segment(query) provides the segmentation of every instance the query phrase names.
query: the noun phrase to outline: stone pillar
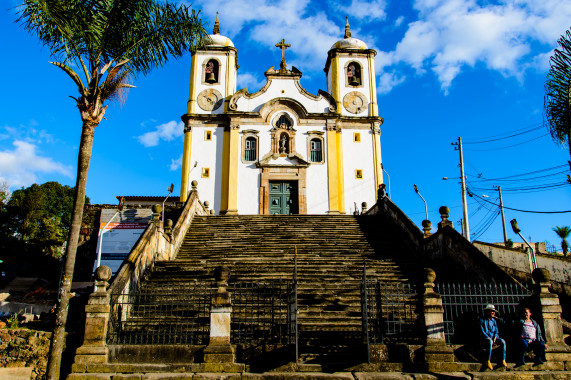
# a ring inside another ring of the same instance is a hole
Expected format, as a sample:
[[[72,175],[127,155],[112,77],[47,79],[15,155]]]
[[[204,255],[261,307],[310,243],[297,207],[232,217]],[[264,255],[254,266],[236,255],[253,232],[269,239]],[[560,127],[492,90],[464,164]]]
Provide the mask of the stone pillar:
[[[429,220],[423,220],[422,223],[424,233],[424,237],[426,238],[432,235],[431,230],[431,221]]]
[[[548,346],[547,353],[547,358],[549,361],[554,360],[563,360],[567,361],[570,359],[571,347],[567,346],[564,341],[563,330],[561,316],[562,309],[560,304],[558,295],[549,292],[550,282],[550,272],[544,268],[536,268],[532,273],[533,280],[535,281],[535,295],[538,299],[541,311],[543,321],[544,335]]]
[[[425,268],[425,276],[423,300],[423,314],[424,324],[426,331],[425,358],[429,371],[437,371],[446,370],[442,363],[449,363],[454,361],[454,357],[452,348],[446,344],[444,332],[444,310],[442,302],[442,296],[434,291],[434,281],[436,277],[435,271],[429,268]]]
[[[446,206],[442,206],[439,208],[439,212],[441,215],[441,222],[438,223],[438,230],[440,230],[445,227],[448,226],[454,228],[453,224],[454,223],[448,220],[449,216],[449,208]]]
[[[110,309],[110,297],[107,291],[108,282],[111,277],[112,273],[110,268],[106,266],[101,266],[96,269],[95,275],[96,279],[94,291],[90,296],[88,303],[85,307],[86,315],[85,331],[83,344],[77,349],[74,364],[73,372],[83,372],[86,370],[81,368],[89,364],[98,364],[107,363],[108,359],[108,349],[106,343],[108,329]]]
[[[228,267],[222,266],[216,268],[214,273],[218,288],[212,300],[210,316],[210,339],[209,344],[204,351],[205,368],[209,363],[213,364],[235,363],[235,348],[230,344],[231,306],[231,295],[226,289],[230,271]],[[216,367],[218,366],[213,365],[210,370],[217,372]]]

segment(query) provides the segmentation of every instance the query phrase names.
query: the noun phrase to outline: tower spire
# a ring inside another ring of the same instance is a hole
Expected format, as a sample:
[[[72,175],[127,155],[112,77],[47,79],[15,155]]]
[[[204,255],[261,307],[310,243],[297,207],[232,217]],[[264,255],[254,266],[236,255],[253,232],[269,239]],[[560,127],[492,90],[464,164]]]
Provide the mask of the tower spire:
[[[344,38],[349,38],[351,37],[350,24],[349,26],[348,15],[346,18],[345,33]]]
[[[215,35],[219,35],[220,33],[219,22],[218,13],[219,15],[218,11],[216,14],[215,25],[214,23],[213,34]]]

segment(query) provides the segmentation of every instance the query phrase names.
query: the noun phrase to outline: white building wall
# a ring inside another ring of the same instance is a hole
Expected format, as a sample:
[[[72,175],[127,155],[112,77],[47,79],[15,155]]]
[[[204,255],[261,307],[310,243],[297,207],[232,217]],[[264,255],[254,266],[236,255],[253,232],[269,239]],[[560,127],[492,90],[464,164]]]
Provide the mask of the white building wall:
[[[328,181],[326,148],[325,146],[323,152],[325,160],[325,163],[321,164],[311,164],[307,170],[307,187],[306,191],[307,213],[310,214],[325,214],[329,209]]]
[[[256,112],[260,110],[264,104],[273,99],[278,98],[291,98],[301,103],[309,113],[319,113],[328,112],[329,108],[329,103],[327,99],[323,98],[317,101],[308,97],[300,92],[296,85],[294,80],[287,78],[289,79],[272,79],[269,87],[266,92],[250,99],[243,96],[238,99],[237,103],[237,111],[244,112]]]
[[[195,179],[198,183],[198,189],[201,201],[209,201],[211,210],[212,208],[218,213],[220,209],[220,201],[222,162],[223,132],[224,128],[220,127],[193,127],[192,133],[191,160],[191,168],[189,177],[189,184]],[[203,168],[210,168],[210,174],[209,178],[202,178],[202,172]],[[205,131],[212,131],[212,141],[205,141]],[[196,161],[198,166],[193,167]]]
[[[345,210],[347,214],[352,213],[355,209],[355,203],[360,211],[362,202],[366,202],[370,208],[376,201],[375,190],[373,153],[372,132],[366,129],[342,129],[342,138],[343,149]],[[361,142],[354,142],[354,132],[360,133]],[[356,169],[362,170],[363,179],[356,179]]]
[[[244,143],[243,134],[240,132],[240,145],[238,161],[238,214],[259,214],[260,194],[260,169],[256,167],[255,162],[244,163],[242,159],[244,150]],[[258,161],[269,148],[269,134],[266,132],[258,132]],[[255,126],[247,125],[239,127],[241,131],[248,130],[254,130],[261,131],[260,126]],[[268,146],[265,149],[261,146]]]

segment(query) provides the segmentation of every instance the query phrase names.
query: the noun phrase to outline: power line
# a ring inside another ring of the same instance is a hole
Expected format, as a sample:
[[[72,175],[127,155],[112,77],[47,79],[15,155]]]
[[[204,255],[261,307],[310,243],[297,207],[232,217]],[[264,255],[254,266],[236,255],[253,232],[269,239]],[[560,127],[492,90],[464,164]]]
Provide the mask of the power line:
[[[552,214],[567,213],[571,213],[571,210],[559,211],[537,211],[525,210],[508,207],[504,205],[504,209],[508,209],[514,211],[529,213],[546,214]],[[471,193],[473,197],[477,197],[486,202],[499,207],[499,204],[496,204],[487,200],[486,199],[479,196],[473,192],[469,192]]]
[[[465,144],[478,144],[492,142],[506,139],[510,138],[524,134],[532,132],[536,130],[544,128],[542,127],[544,126],[540,126],[522,132],[503,137],[487,140],[481,141],[465,142]]]
[[[525,127],[510,131],[504,132],[499,134],[486,137],[477,138],[473,140],[467,140],[472,143],[474,141],[491,139],[509,134],[525,131],[532,129],[538,129],[542,127],[543,126],[543,122],[537,122],[532,124]]]
[[[519,143],[503,147],[486,149],[465,149],[463,150],[470,151],[482,151],[480,152],[491,151],[500,150],[509,148],[525,144],[549,135],[549,132],[538,137]]]

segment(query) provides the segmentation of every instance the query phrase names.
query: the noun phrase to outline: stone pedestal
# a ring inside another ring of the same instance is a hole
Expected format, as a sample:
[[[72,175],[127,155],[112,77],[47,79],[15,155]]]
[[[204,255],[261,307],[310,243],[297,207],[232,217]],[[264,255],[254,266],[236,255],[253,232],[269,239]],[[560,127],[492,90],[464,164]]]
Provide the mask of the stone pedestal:
[[[226,289],[229,276],[229,269],[226,267],[218,267],[215,271],[215,276],[218,287],[217,292],[213,298],[210,315],[210,339],[209,344],[204,351],[204,368],[210,371],[219,372],[222,367],[218,364],[230,364],[235,363],[235,348],[230,344],[231,322],[231,314],[232,310],[231,303],[231,295]]]
[[[425,268],[425,281],[424,286],[425,290],[423,296],[423,318],[426,331],[425,358],[429,371],[437,364],[439,369],[443,366],[439,363],[450,363],[454,361],[454,357],[452,348],[446,344],[444,332],[444,321],[443,317],[444,309],[442,303],[442,298],[440,294],[436,293],[433,289],[436,276],[434,271],[429,268]]]
[[[564,341],[563,328],[561,317],[562,308],[560,304],[558,295],[549,291],[550,283],[550,274],[548,270],[544,268],[537,268],[531,273],[536,285],[535,295],[538,299],[542,314],[544,334],[548,348],[546,350],[546,356],[549,361],[571,361],[571,347],[567,346]]]
[[[105,266],[100,266],[95,273],[96,279],[94,292],[90,295],[88,303],[85,307],[86,315],[86,320],[84,338],[83,344],[76,351],[74,366],[82,367],[88,364],[104,364],[108,362],[108,349],[106,343],[108,328],[110,308],[110,298],[107,292],[108,282],[111,277],[111,271],[109,267]]]

